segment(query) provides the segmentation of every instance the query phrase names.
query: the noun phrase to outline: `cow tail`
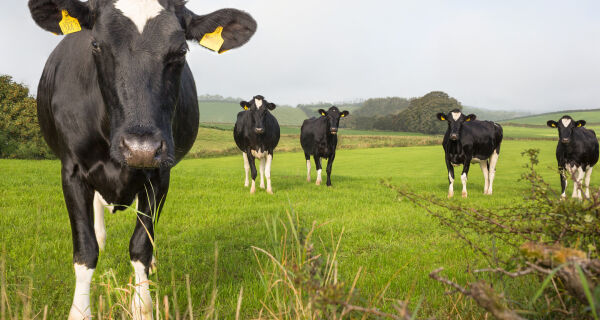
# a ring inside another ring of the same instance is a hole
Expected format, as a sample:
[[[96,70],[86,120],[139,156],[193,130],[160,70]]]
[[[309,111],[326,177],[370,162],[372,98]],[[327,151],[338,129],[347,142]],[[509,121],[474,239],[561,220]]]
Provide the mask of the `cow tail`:
[[[496,135],[495,139],[497,142],[497,144],[495,150],[498,155],[500,154],[500,149],[503,137],[503,130],[502,126],[496,123],[494,123],[494,124],[496,128],[495,132],[496,131],[495,135]]]

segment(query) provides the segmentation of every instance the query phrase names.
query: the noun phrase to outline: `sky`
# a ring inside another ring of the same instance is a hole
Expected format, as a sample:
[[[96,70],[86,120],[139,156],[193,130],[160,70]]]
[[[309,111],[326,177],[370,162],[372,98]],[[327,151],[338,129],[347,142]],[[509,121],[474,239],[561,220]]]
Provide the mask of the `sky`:
[[[463,105],[498,110],[540,112],[569,109],[600,108],[600,0],[578,1],[530,0],[526,1],[374,0],[365,1],[349,0],[189,0],[186,6],[197,14],[205,14],[221,8],[232,7],[249,12],[258,22],[258,31],[245,46],[219,55],[191,42],[188,61],[196,80],[198,94],[217,94],[248,99],[259,93],[274,103],[292,105],[322,101],[336,102],[388,96],[418,97],[435,90],[441,90],[461,101]],[[9,74],[35,91],[46,59],[62,38],[40,29],[31,19],[25,0],[3,0],[0,12],[0,74]]]

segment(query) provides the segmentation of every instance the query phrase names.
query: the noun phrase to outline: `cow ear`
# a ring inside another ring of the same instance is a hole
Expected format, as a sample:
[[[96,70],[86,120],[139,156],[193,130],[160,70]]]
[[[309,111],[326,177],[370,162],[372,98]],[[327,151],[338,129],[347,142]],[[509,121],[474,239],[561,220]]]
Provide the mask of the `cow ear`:
[[[345,117],[349,115],[349,112],[348,111],[344,111],[341,113],[341,117]]]
[[[472,114],[469,114],[465,119],[466,122],[474,121],[476,119],[476,115]]]
[[[240,104],[240,105],[244,110],[248,110],[250,108],[250,104],[249,103],[245,101],[241,101]]]
[[[270,110],[274,110],[276,107],[277,106],[273,103],[267,103],[267,108]]]
[[[28,5],[31,14],[34,21],[43,29],[59,35],[76,32],[81,30],[81,28],[92,29],[94,21],[92,11],[86,2],[82,2],[78,0],[29,0]]]
[[[586,125],[586,121],[584,120],[580,120],[576,122],[576,127],[582,127]]]
[[[558,124],[556,121],[552,120],[548,120],[547,122],[547,126],[552,128],[556,128]]]
[[[325,110],[321,109],[318,110],[318,111],[321,116],[326,116],[327,114],[327,112]]]
[[[186,33],[186,39],[199,41],[201,45],[219,53],[242,46],[252,37],[257,28],[257,23],[248,13],[235,9],[222,9],[206,15],[197,15],[182,5],[176,11],[177,14]]]
[[[446,115],[445,115],[442,113],[437,113],[437,118],[441,121],[446,121],[447,119],[446,120]]]

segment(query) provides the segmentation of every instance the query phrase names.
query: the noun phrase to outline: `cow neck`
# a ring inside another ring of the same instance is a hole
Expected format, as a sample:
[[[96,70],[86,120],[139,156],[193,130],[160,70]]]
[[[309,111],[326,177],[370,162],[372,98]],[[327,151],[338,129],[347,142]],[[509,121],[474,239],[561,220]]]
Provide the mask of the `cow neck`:
[[[458,140],[454,141],[452,140],[448,140],[448,152],[452,154],[460,154],[462,151],[462,145],[458,142],[461,142]]]

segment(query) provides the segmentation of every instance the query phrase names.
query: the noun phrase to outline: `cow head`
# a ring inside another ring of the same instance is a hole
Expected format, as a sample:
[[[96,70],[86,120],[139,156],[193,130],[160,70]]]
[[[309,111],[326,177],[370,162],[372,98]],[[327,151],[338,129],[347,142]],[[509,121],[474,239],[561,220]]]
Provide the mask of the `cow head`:
[[[474,121],[476,119],[476,115],[470,114],[466,116],[458,109],[454,109],[447,114],[439,113],[437,114],[437,118],[441,121],[448,121],[448,131],[450,140],[454,141],[459,140],[463,124],[466,122]]]
[[[327,123],[327,127],[329,134],[336,135],[338,130],[339,124],[340,119],[349,115],[349,112],[347,111],[340,112],[336,106],[332,106],[326,111],[322,109],[318,110],[319,114],[326,119]]]
[[[172,122],[178,101],[182,72],[186,67],[187,40],[201,40],[205,35],[219,31],[224,41],[217,51],[221,52],[241,46],[247,42],[256,30],[256,23],[248,13],[233,9],[222,9],[206,15],[197,15],[187,9],[182,0],[97,0],[86,2],[75,0],[29,0],[29,6],[33,19],[44,29],[60,35],[59,23],[65,12],[78,20],[83,30],[78,36],[88,43],[86,50],[77,54],[93,56],[95,70],[86,70],[82,72],[96,72],[108,117],[107,121],[110,125],[111,157],[122,164],[132,167],[152,168],[161,166],[168,167],[174,164],[174,144],[172,134]]]
[[[582,127],[586,125],[586,121],[584,120],[574,121],[570,116],[566,115],[560,118],[558,122],[551,120],[547,121],[547,126],[554,128],[558,128],[559,136],[559,142],[566,144],[570,142],[571,135],[574,128]]]
[[[260,135],[264,133],[265,129],[265,122],[267,110],[274,110],[277,106],[273,103],[267,102],[262,95],[256,95],[250,102],[242,101],[240,103],[241,107],[245,110],[250,113],[250,117],[252,120],[252,125],[255,133]]]

